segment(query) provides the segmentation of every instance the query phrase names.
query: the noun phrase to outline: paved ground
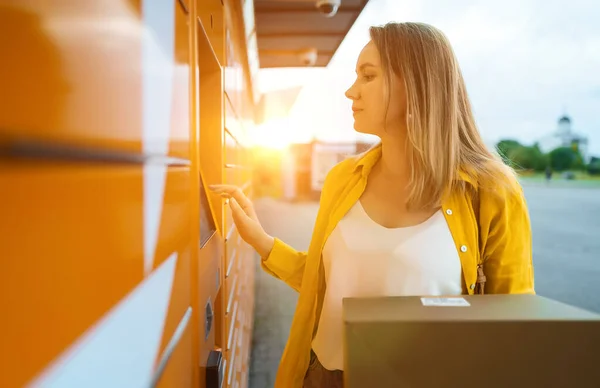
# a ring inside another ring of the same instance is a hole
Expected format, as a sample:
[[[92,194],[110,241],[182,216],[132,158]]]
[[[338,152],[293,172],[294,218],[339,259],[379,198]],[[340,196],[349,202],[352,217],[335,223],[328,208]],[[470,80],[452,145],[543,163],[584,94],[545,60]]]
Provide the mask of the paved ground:
[[[250,388],[271,388],[274,384],[274,379],[281,355],[285,346],[297,300],[297,293],[285,284],[267,274],[261,269],[257,258],[255,285],[255,317],[251,359]],[[301,250],[307,250],[317,210],[316,204],[299,204],[291,205],[264,198],[256,203],[257,211],[264,227],[267,232],[282,239],[295,248]]]
[[[533,240],[533,250],[536,275],[536,290],[539,294],[593,311],[600,312],[600,189],[586,188],[549,188],[538,186],[526,186],[525,190],[531,216]]]
[[[534,261],[536,276],[536,290],[538,294],[591,310],[600,312],[600,189],[571,186],[547,187],[542,185],[526,184],[525,189],[532,221]],[[268,275],[257,266],[255,319],[250,379],[250,388],[271,388],[281,355],[285,345],[297,299],[296,293],[284,284]],[[287,204],[268,199],[257,201],[257,209],[266,230],[297,249],[307,249],[317,209],[317,204]]]

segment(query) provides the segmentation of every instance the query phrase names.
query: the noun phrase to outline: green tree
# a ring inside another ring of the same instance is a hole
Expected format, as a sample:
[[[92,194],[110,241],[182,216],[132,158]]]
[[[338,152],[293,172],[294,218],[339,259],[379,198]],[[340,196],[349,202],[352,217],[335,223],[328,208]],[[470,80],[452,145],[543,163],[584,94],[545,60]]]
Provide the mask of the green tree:
[[[518,141],[510,139],[505,139],[498,142],[496,146],[496,150],[506,163],[510,165],[512,164],[510,157],[511,152],[517,149],[522,146]]]
[[[575,156],[575,158],[571,167],[572,169],[577,170],[583,171],[587,168],[586,167],[582,156],[578,151]]]
[[[600,158],[592,158],[592,161],[588,164],[587,169],[588,173],[591,175],[600,175]]]
[[[548,156],[541,152],[538,146],[534,145],[535,146],[520,146],[511,150],[506,156],[511,162],[511,164],[514,168],[519,169],[542,171],[548,166]]]
[[[539,149],[539,145],[536,141],[532,147],[532,152],[534,156],[534,160],[535,160],[533,168],[537,171],[545,171],[547,167],[548,167],[550,163],[550,159],[549,155],[541,151],[540,147]]]
[[[550,163],[552,168],[557,171],[563,171],[571,169],[577,166],[577,161],[578,153],[569,147],[559,147],[550,152]]]

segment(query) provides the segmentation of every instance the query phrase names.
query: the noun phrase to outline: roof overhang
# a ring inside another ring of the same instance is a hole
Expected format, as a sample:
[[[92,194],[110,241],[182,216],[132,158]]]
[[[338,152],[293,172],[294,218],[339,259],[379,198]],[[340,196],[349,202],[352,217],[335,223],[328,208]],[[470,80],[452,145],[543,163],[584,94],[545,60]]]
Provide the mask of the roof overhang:
[[[317,0],[254,0],[254,7],[257,43],[259,56],[260,68],[287,67],[304,67],[308,66],[319,67],[327,66],[336,51],[369,0],[341,0],[341,4],[334,16],[328,17],[316,8]]]

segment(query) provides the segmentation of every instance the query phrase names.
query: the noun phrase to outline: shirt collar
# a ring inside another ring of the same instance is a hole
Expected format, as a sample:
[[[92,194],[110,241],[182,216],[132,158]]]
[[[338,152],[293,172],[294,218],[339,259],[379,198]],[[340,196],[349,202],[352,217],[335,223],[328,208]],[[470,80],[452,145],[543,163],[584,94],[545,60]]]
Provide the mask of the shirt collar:
[[[382,148],[380,141],[379,143],[358,157],[354,169],[355,174],[361,169],[361,176],[365,178],[367,177],[375,164],[380,158],[382,153]],[[460,170],[458,176],[458,180],[465,182],[475,187],[476,183],[475,179],[464,170]]]
[[[382,149],[381,143],[379,143],[361,155],[359,155],[356,163],[354,169],[355,174],[360,168],[362,177],[367,177],[375,164],[381,157]]]

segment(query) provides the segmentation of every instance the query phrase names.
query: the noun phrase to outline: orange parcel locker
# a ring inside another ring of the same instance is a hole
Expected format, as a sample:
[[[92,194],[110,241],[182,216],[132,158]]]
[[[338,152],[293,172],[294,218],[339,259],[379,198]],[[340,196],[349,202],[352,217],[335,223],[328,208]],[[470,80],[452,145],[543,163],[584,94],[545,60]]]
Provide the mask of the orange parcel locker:
[[[150,378],[155,360],[160,360],[172,336],[188,309],[190,293],[189,272],[189,170],[185,167],[172,167],[157,173],[166,175],[164,194],[153,201],[144,200],[144,178],[152,174],[137,165],[23,161],[5,162],[0,165],[0,186],[11,188],[2,193],[0,228],[4,258],[15,258],[9,261],[2,260],[3,273],[8,275],[2,281],[2,332],[12,334],[3,336],[2,359],[8,373],[0,374],[1,386],[19,386],[32,381],[68,381],[97,363],[90,364],[94,358],[106,361],[102,367],[111,373],[106,379],[117,378],[124,370],[141,381]],[[135,348],[135,359],[126,357]]]

